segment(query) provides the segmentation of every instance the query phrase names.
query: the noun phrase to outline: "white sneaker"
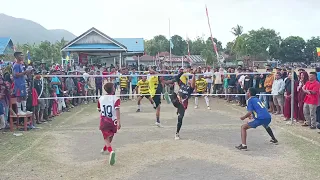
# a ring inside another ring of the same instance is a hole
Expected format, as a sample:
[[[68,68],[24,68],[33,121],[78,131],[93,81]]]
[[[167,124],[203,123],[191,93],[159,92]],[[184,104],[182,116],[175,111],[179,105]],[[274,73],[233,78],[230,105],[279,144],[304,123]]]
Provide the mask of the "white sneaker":
[[[105,150],[104,152],[104,148],[102,148],[100,152],[102,154],[104,154]]]
[[[161,123],[156,122],[155,125],[159,127],[162,127]]]
[[[26,115],[26,112],[21,111],[16,114],[22,116]]]
[[[198,106],[196,106],[193,108],[198,109]]]
[[[179,140],[180,138],[179,134],[175,134],[175,140]]]
[[[207,109],[210,110],[212,109],[208,106]]]
[[[24,113],[31,114],[34,112],[27,111]]]
[[[102,154],[109,154],[109,151],[107,149],[105,152],[103,147],[100,152]]]

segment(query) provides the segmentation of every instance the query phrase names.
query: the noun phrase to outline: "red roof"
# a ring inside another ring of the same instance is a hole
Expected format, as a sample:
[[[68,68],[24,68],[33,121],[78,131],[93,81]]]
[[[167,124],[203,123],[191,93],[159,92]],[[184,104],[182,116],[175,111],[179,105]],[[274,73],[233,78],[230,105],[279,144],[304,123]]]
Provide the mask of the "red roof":
[[[170,56],[170,53],[168,52],[161,52],[160,51],[159,56],[162,57]]]
[[[142,55],[144,56],[140,56],[139,59],[141,61],[152,61],[156,58],[154,56],[146,55]],[[137,56],[133,56],[134,61],[135,60],[138,60],[138,57]]]
[[[171,56],[171,61],[174,62],[182,62],[182,57],[183,59],[183,61],[186,62],[190,62],[190,59],[184,56],[173,56],[172,58]],[[166,57],[165,60],[166,62],[170,62],[170,58],[168,57]]]

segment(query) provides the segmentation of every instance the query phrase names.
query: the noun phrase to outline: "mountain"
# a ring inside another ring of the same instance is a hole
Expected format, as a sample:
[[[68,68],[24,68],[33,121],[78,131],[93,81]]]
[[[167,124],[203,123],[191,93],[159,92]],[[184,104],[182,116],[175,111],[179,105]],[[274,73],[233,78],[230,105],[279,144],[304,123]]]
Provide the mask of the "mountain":
[[[18,43],[22,44],[27,43],[39,43],[43,41],[47,40],[54,43],[54,42],[59,41],[63,38],[68,41],[69,41],[75,38],[76,36],[70,32],[66,30],[60,29],[49,30],[45,28],[39,24],[30,20],[19,18],[12,17],[4,14],[0,14],[0,37],[10,37],[13,41],[14,43]]]

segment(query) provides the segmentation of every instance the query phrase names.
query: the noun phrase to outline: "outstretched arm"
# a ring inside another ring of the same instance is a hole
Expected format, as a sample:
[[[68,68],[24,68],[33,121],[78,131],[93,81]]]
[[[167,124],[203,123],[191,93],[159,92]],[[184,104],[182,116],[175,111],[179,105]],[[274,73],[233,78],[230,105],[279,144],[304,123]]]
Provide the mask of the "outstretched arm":
[[[191,82],[191,88],[193,88],[194,90],[195,86],[195,81],[196,83],[195,78],[196,70],[195,72],[194,70],[193,75]]]
[[[252,115],[252,112],[248,112],[245,116],[241,117],[241,120],[244,120]]]

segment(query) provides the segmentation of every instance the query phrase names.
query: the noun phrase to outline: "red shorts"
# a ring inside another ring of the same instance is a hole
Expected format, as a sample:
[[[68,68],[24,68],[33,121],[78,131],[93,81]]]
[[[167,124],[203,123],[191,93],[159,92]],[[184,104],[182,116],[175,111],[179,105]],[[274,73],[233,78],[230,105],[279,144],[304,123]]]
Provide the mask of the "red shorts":
[[[117,128],[116,121],[112,121],[112,119],[104,117],[100,117],[100,129],[103,135],[104,139],[105,139],[111,136],[115,136],[113,135],[117,132]]]
[[[114,136],[115,133],[112,131],[102,131],[101,129],[101,131],[103,135],[104,139],[106,139],[112,136]]]

